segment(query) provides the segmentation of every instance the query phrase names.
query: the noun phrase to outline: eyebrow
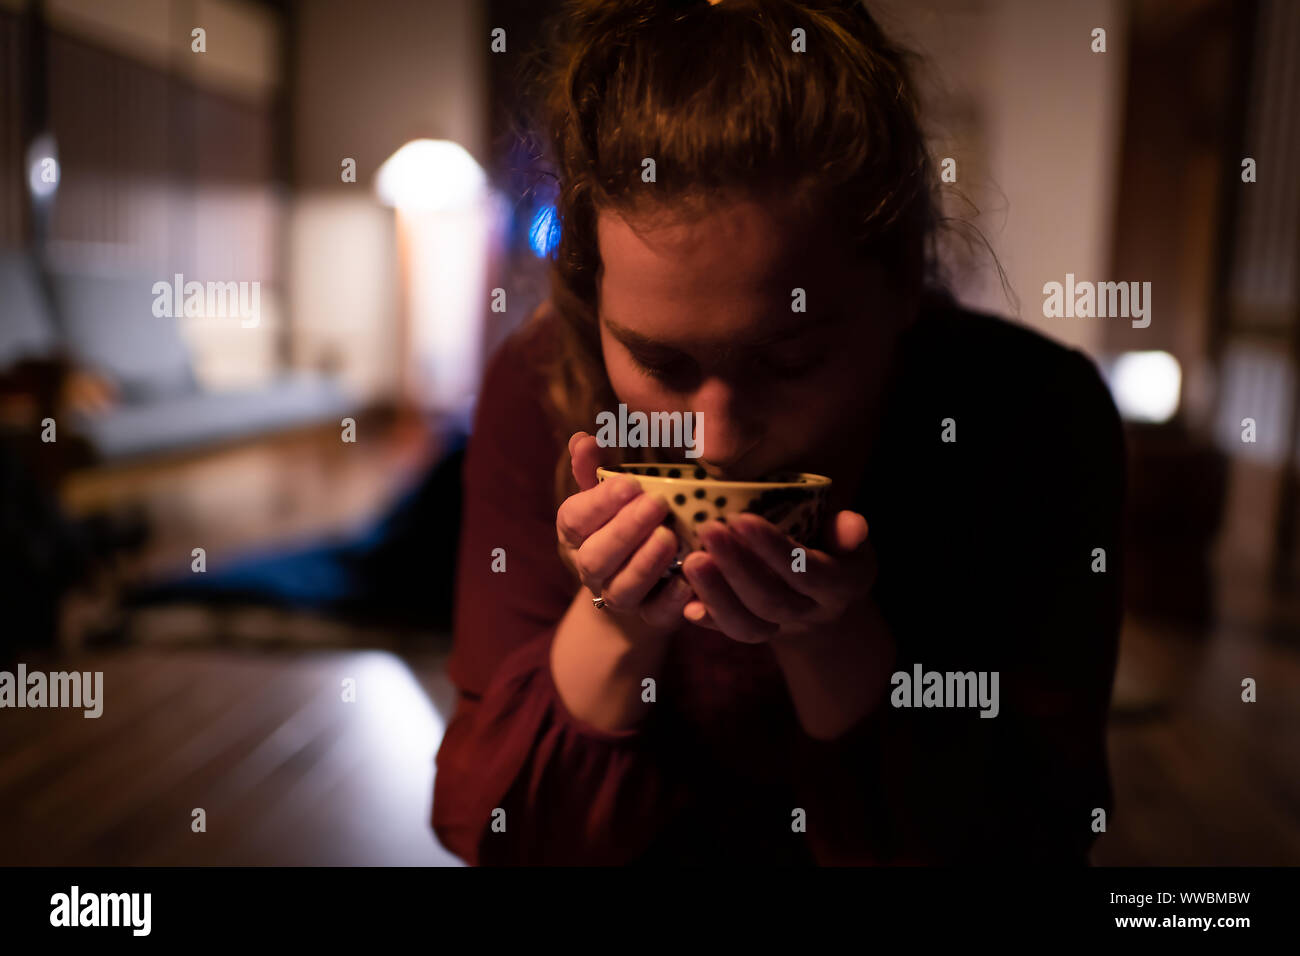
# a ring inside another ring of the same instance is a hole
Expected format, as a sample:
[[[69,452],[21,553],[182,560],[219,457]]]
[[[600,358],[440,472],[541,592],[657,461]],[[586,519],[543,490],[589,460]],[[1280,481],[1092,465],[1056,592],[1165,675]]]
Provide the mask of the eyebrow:
[[[840,324],[846,317],[841,314],[831,314],[809,320],[807,324],[792,327],[765,335],[754,341],[746,342],[743,347],[753,349],[760,349]],[[628,347],[646,353],[680,352],[677,347],[657,340],[621,324],[604,314],[603,319],[612,334]],[[722,354],[736,346],[731,342],[725,342],[709,348]]]

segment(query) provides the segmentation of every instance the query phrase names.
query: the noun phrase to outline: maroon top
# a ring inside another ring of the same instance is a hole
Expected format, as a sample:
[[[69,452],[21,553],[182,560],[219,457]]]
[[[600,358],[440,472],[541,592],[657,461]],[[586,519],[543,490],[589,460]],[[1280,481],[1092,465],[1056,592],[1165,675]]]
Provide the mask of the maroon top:
[[[579,586],[560,559],[555,537],[554,466],[569,436],[549,421],[533,360],[551,342],[549,318],[532,322],[504,345],[487,370],[468,452],[451,675],[461,694],[438,756],[432,824],[444,845],[470,863],[752,862],[759,863],[1085,862],[1096,808],[1111,809],[1104,734],[1119,630],[1124,446],[1116,409],[1091,360],[1020,326],[934,301],[904,338],[903,372],[891,399],[880,446],[854,506],[866,516],[879,565],[874,597],[898,642],[897,670],[999,671],[1000,713],[981,719],[978,708],[894,708],[889,700],[834,742],[818,741],[804,734],[770,647],[737,643],[718,632],[686,624],[670,642],[649,717],[633,731],[606,733],[570,715],[554,687],[548,653],[555,630]],[[956,419],[957,442],[940,441],[944,418]],[[491,571],[494,548],[506,549],[506,573]],[[1106,571],[1093,572],[1094,548],[1106,549]],[[796,807],[806,813],[806,833],[791,827]],[[491,826],[497,808],[505,810],[503,833]]]

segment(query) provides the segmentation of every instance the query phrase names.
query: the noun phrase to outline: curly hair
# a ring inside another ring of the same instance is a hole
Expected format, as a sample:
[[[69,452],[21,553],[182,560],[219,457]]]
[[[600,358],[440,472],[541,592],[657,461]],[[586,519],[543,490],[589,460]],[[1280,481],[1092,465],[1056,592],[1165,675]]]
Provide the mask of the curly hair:
[[[864,260],[876,260],[899,287],[914,291],[939,282],[934,238],[938,217],[938,197],[911,72],[914,55],[892,42],[861,3],[850,0],[570,0],[551,27],[551,41],[535,81],[538,97],[533,125],[555,193],[555,225],[560,232],[550,268],[550,302],[557,319],[559,346],[546,364],[550,403],[557,425],[570,431],[590,428],[597,411],[617,404],[603,364],[598,327],[598,281],[602,267],[597,238],[597,215],[604,209],[627,215],[689,219],[725,199],[774,195],[823,221]],[[567,452],[556,465],[557,498],[572,492]],[[642,182],[642,163],[647,156],[655,160],[656,182]]]

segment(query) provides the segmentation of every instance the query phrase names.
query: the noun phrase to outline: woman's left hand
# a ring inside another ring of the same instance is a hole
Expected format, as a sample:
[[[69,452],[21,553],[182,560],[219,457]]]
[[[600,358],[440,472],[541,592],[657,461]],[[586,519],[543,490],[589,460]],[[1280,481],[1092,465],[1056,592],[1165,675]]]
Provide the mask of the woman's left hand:
[[[759,515],[743,514],[729,518],[725,525],[714,520],[700,526],[699,533],[706,552],[692,552],[683,563],[683,573],[698,597],[685,605],[682,614],[690,622],[715,629],[740,642],[758,643],[832,631],[866,603],[877,575],[874,553],[867,540],[868,528],[865,517],[853,511],[840,511],[833,517],[824,534],[826,550],[818,550],[795,541]],[[794,551],[803,548],[802,558]]]

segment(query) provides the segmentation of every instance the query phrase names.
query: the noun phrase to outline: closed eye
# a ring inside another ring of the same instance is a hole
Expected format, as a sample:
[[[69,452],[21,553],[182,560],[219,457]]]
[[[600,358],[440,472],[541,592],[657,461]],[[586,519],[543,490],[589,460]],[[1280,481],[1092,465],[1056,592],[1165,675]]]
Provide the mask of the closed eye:
[[[699,374],[698,367],[694,361],[684,356],[673,358],[660,357],[654,358],[644,357],[630,350],[630,354],[635,365],[641,373],[676,390],[686,390]]]
[[[700,372],[698,365],[693,359],[679,354],[649,357],[638,354],[635,350],[629,350],[634,363],[641,373],[678,391],[686,391],[699,378]],[[752,367],[760,376],[788,380],[796,380],[810,374],[825,362],[825,354],[814,354],[803,357],[790,355],[783,351],[772,354],[760,354],[754,357]]]

